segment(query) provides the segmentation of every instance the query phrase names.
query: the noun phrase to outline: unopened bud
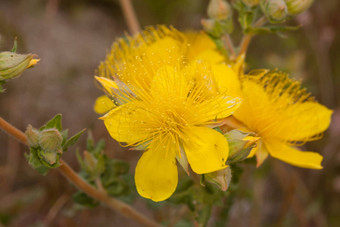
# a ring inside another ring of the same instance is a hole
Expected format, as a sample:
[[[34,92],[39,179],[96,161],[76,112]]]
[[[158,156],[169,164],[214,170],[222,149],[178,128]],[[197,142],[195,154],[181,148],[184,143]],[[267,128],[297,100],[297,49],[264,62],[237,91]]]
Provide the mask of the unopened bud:
[[[305,11],[313,4],[314,0],[285,0],[286,3],[288,8],[288,13],[291,15],[296,15],[301,13]]]
[[[288,16],[288,12],[287,5],[284,0],[261,0],[261,7],[263,12],[266,16],[271,22],[283,22],[286,18]]]
[[[28,143],[30,147],[35,147],[39,146],[39,131],[36,129],[32,127],[33,126],[29,124],[26,129],[25,133],[27,137]]]
[[[228,165],[228,167],[221,170],[216,171],[211,173],[205,174],[204,177],[205,180],[218,186],[222,191],[226,191],[228,189],[232,176],[230,167]]]
[[[248,6],[250,6],[251,7],[259,4],[260,0],[242,0],[242,2]]]
[[[231,18],[232,14],[232,10],[228,2],[224,0],[210,0],[207,11],[208,15],[211,19],[222,20],[228,19]]]
[[[57,152],[43,151],[42,152],[40,155],[42,155],[42,156],[46,162],[47,162],[51,165],[55,164],[57,161],[58,155],[57,157],[58,153]]]
[[[40,132],[39,139],[39,144],[43,151],[48,152],[58,152],[61,150],[61,146],[63,139],[62,135],[60,133],[57,129],[53,128],[49,129],[46,129]]]
[[[238,130],[232,130],[223,135],[227,138],[229,146],[229,156],[226,164],[230,164],[235,163],[241,161],[247,158],[249,155],[251,151],[256,145],[257,141],[259,141],[260,137],[257,137],[249,135],[249,133],[245,133]]]
[[[89,172],[91,172],[95,171],[95,170],[97,166],[97,162],[98,162],[96,158],[90,153],[88,151],[84,151],[84,163]]]
[[[24,70],[35,65],[39,60],[40,59],[35,59],[33,58],[37,56],[36,55],[30,54],[19,54],[12,52],[7,51],[3,52],[0,52],[0,80],[3,80],[15,78],[21,75]]]

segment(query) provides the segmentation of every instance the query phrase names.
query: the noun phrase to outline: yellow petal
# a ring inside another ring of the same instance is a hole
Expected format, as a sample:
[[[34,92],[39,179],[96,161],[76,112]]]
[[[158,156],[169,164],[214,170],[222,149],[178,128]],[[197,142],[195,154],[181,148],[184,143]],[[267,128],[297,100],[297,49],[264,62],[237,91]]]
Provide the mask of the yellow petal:
[[[271,136],[285,140],[294,141],[304,141],[313,140],[312,136],[316,136],[327,129],[329,127],[333,111],[322,105],[316,102],[305,102],[288,107],[281,116],[272,127],[275,127],[275,130],[268,131]]]
[[[143,197],[148,198],[154,201],[161,201],[165,200],[171,196],[174,192],[176,188],[178,181],[178,174],[175,156],[175,151],[169,151],[162,149],[162,146],[156,146],[153,144],[151,144],[150,149],[144,152],[142,156],[139,160],[135,172],[135,181],[138,193]]]
[[[263,146],[263,142],[259,140],[258,147],[255,154],[256,156],[257,163],[256,167],[257,167],[261,166],[268,156],[268,152],[265,146]]]
[[[241,97],[240,83],[238,77],[238,76],[234,70],[230,67],[224,64],[220,64],[218,65],[214,65],[212,66],[212,70],[213,70],[216,82],[221,92],[227,92],[229,95]]]
[[[224,56],[220,57],[222,56],[216,51],[216,46],[215,44],[210,37],[203,32],[187,32],[183,34],[185,35],[190,46],[188,49],[187,58],[188,56],[189,61],[200,59],[202,60],[206,59],[210,60],[219,59],[218,61],[222,61]],[[211,58],[207,58],[212,52],[210,51],[213,51],[220,56],[218,57],[214,54],[215,57]],[[209,51],[203,54],[202,53],[206,51]]]
[[[323,158],[320,154],[313,152],[304,151],[300,151],[293,147],[287,145],[283,142],[276,140],[267,140],[263,142],[267,148],[267,149],[271,156],[280,160],[288,163],[292,165],[305,168],[318,169],[322,169],[322,167],[321,163]]]
[[[241,105],[242,99],[237,97],[226,96],[222,95],[218,95],[218,96],[212,98],[196,106],[197,110],[196,112],[198,116],[201,116],[201,121],[205,121],[210,122],[219,119],[225,118],[233,114],[239,107]]]
[[[37,59],[33,58],[29,63],[27,67],[27,68],[34,67],[40,60],[41,59]]]
[[[112,91],[113,87],[114,89],[118,89],[118,85],[112,80],[105,77],[101,77],[95,76],[96,80],[99,82],[100,82],[104,89],[112,95],[113,94]]]
[[[102,114],[106,113],[115,107],[114,103],[113,102],[111,99],[104,95],[99,97],[95,100],[94,111],[98,114]]]
[[[186,138],[183,142],[185,152],[190,165],[194,172],[198,174],[202,174],[211,172],[226,168],[226,164],[225,164],[229,154],[229,148],[228,143],[225,137],[220,133],[215,130],[209,128],[203,127],[191,127],[186,133]]]
[[[128,145],[132,145],[146,140],[148,135],[144,129],[143,121],[140,120],[142,116],[146,117],[149,115],[143,111],[132,103],[128,103],[118,107],[112,110],[105,115],[101,119],[103,120],[106,127],[112,138],[120,142],[124,142],[128,144]]]

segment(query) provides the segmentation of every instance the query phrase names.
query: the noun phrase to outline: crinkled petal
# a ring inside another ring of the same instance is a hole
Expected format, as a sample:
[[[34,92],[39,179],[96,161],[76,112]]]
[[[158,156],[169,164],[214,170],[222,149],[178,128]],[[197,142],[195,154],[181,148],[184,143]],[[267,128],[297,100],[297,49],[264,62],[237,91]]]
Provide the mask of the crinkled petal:
[[[98,97],[95,102],[94,107],[94,111],[99,114],[103,114],[106,113],[115,107],[115,105],[111,99],[104,95],[99,97]]]
[[[174,192],[176,188],[178,181],[178,174],[175,155],[175,150],[163,150],[161,145],[156,147],[153,143],[148,150],[144,152],[142,156],[139,160],[135,172],[135,181],[138,193],[142,196],[150,199],[154,201],[161,201],[165,200],[171,196]]]
[[[285,143],[278,140],[267,140],[269,141],[264,141],[264,143],[267,149],[271,156],[285,162],[295,166],[306,168],[317,169],[321,169],[323,168],[321,164],[323,157],[319,154],[314,152],[304,151],[300,151],[293,147],[286,145]]]
[[[106,127],[112,138],[120,142],[124,142],[128,144],[128,145],[132,145],[142,141],[146,140],[148,135],[144,129],[143,121],[140,120],[143,115],[145,119],[149,115],[132,103],[128,103],[118,107],[112,110],[105,115],[101,119],[103,120]]]
[[[225,137],[220,133],[215,130],[209,128],[203,127],[191,127],[185,134],[186,138],[183,142],[184,149],[188,160],[190,165],[194,172],[198,174],[202,174],[211,172],[226,168],[226,161],[228,157],[229,153],[229,148],[228,143]]]

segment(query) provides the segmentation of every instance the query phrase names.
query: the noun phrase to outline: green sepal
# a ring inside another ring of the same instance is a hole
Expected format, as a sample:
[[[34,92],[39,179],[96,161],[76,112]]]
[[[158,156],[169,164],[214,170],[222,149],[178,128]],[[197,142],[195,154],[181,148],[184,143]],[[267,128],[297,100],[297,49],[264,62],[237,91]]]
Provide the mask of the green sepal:
[[[33,168],[43,175],[46,175],[48,172],[50,168],[56,168],[60,166],[59,159],[60,154],[56,154],[56,163],[55,163],[52,165],[48,163],[48,162],[44,160],[46,158],[42,155],[42,151],[38,148],[32,148],[31,146],[30,151],[30,153],[25,155],[28,161],[28,162],[32,167]]]
[[[29,154],[25,153],[25,156],[30,166],[40,173],[40,174],[45,175],[48,173],[49,169],[49,168],[42,164],[38,155],[38,153],[36,149],[32,148],[30,148],[30,152]]]
[[[41,131],[45,129],[54,128],[55,128],[60,131],[62,131],[62,124],[61,119],[62,121],[62,115],[60,114],[58,114],[56,115],[44,125],[39,129]]]
[[[85,133],[86,129],[84,129],[74,135],[70,138],[66,140],[64,140],[62,147],[63,151],[67,151],[69,146],[71,146],[75,144],[83,133],[84,131]]]

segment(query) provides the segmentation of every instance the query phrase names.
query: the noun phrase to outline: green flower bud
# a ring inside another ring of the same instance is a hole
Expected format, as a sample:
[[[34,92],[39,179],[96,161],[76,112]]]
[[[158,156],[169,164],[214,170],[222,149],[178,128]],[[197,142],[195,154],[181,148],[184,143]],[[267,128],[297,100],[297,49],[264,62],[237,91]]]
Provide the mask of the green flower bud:
[[[97,162],[98,162],[96,158],[90,153],[88,151],[84,151],[84,162],[86,169],[90,172],[94,172],[96,170],[97,166]]]
[[[0,80],[3,80],[15,78],[21,75],[24,70],[35,65],[39,60],[40,59],[35,59],[33,58],[37,56],[36,55],[30,54],[19,54],[12,52],[7,51],[3,52],[0,52]]]
[[[208,6],[207,12],[209,17],[212,19],[221,20],[223,20],[231,18],[232,14],[232,10],[228,2],[224,0],[211,0]]]
[[[248,6],[250,6],[251,7],[259,4],[260,0],[242,0],[242,2]]]
[[[41,155],[43,156],[44,160],[50,164],[51,165],[55,164],[57,161],[57,157],[58,159],[57,154],[58,156],[57,152],[53,152],[47,151],[46,152],[42,151]]]
[[[288,15],[288,11],[287,6],[284,0],[261,0],[261,7],[263,12],[269,20],[270,22],[275,23],[283,22],[286,18]]]
[[[38,147],[39,145],[39,131],[36,129],[32,127],[33,126],[29,124],[26,129],[25,133],[27,137],[29,146],[32,147]]]
[[[228,189],[232,176],[230,167],[228,166],[227,168],[210,173],[204,175],[204,179],[207,181],[216,185],[223,191],[225,191]]]
[[[285,0],[286,3],[288,8],[288,13],[291,15],[296,15],[301,13],[305,11],[313,4],[314,0]]]
[[[39,144],[42,150],[46,152],[49,152],[60,153],[62,149],[61,146],[63,139],[63,137],[62,136],[58,130],[54,128],[49,128],[51,129],[44,129],[44,130],[40,132],[39,139]]]
[[[243,160],[247,158],[250,152],[257,144],[257,143],[260,139],[260,137],[256,137],[249,134],[250,133],[245,133],[238,130],[232,130],[228,132],[224,134],[224,135],[228,141],[229,147],[229,156],[226,164],[230,164],[238,162]]]

